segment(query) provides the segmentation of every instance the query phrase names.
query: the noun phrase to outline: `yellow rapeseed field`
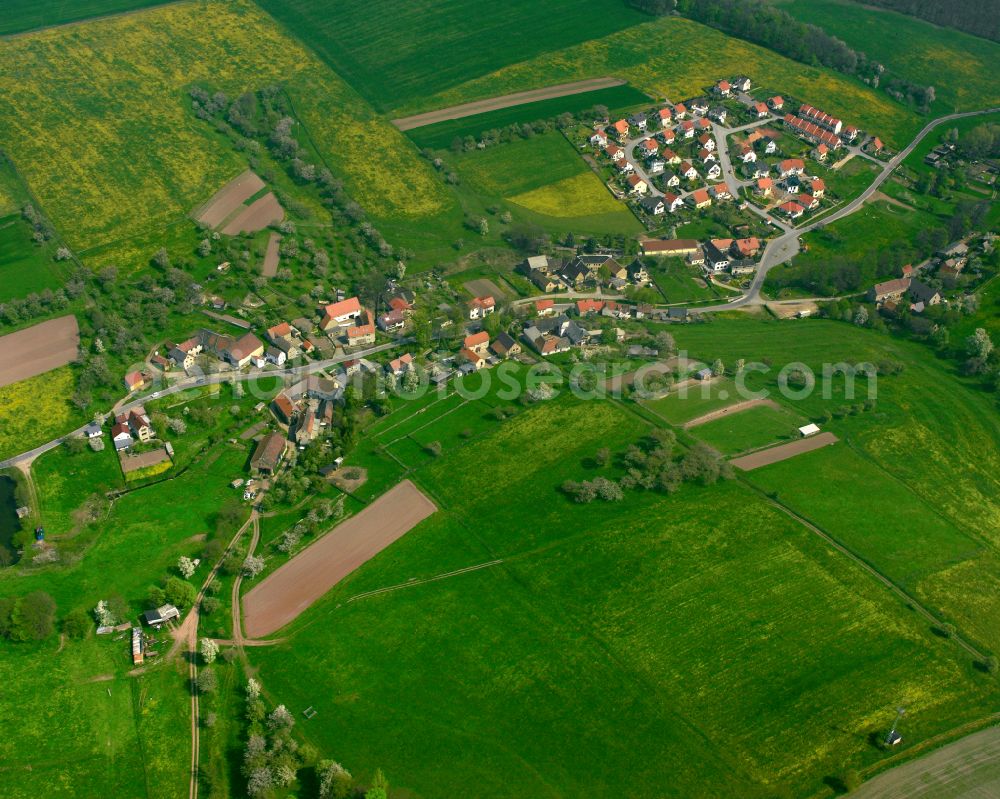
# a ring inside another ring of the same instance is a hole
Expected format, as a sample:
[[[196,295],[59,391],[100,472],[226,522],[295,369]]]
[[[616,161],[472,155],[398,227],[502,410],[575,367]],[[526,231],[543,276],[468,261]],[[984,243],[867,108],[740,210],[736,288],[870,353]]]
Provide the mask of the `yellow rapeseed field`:
[[[272,83],[283,83],[332,169],[343,177],[350,192],[376,217],[437,214],[449,201],[443,188],[407,140],[312,54],[286,36],[268,16],[247,1],[229,2],[185,2],[10,39],[0,51],[0,143],[23,173],[42,205],[73,246],[84,251],[154,230],[186,213],[245,167],[236,153],[188,110],[187,88],[199,83],[232,95]]]
[[[615,200],[592,172],[587,171],[558,181],[548,185],[507,198],[508,201],[540,214],[554,217],[567,218],[613,213],[630,213],[624,203]]]
[[[677,100],[699,94],[720,78],[740,73],[750,76],[757,84],[802,98],[862,128],[875,132],[891,146],[903,146],[921,126],[917,116],[881,93],[831,71],[809,67],[697,23],[679,17],[666,17],[607,36],[537,57],[462,84],[422,102],[395,111],[396,116],[539,87],[606,75],[621,78],[654,96]]]
[[[5,459],[52,439],[72,428],[73,408],[69,401],[75,390],[75,382],[71,368],[67,366],[21,381],[0,387],[0,459]]]

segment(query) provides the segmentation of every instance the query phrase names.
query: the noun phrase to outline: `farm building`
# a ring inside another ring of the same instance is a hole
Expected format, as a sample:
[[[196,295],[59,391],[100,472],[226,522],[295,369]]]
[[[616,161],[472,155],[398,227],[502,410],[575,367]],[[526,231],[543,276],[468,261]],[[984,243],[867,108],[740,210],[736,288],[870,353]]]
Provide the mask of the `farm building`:
[[[142,615],[143,620],[148,626],[157,627],[171,620],[180,618],[180,612],[174,605],[166,604],[153,610],[145,611]],[[134,628],[133,637],[136,631],[140,628]]]
[[[250,461],[251,470],[263,474],[273,474],[283,459],[285,452],[286,444],[284,436],[279,433],[271,433],[260,441]]]

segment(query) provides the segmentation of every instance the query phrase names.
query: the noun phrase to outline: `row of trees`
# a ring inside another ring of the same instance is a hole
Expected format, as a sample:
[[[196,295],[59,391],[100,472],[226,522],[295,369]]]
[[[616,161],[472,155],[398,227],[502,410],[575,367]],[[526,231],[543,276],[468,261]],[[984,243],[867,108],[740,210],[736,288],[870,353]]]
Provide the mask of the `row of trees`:
[[[699,443],[687,449],[678,457],[676,436],[671,430],[656,428],[646,438],[631,446],[620,456],[627,471],[617,482],[602,476],[583,482],[566,481],[560,489],[579,503],[589,503],[595,500],[618,501],[624,499],[624,490],[652,490],[675,494],[685,482],[711,485],[722,479],[729,479],[733,476],[732,467],[707,445]],[[593,459],[600,468],[608,465],[612,459],[608,449],[601,449]]]

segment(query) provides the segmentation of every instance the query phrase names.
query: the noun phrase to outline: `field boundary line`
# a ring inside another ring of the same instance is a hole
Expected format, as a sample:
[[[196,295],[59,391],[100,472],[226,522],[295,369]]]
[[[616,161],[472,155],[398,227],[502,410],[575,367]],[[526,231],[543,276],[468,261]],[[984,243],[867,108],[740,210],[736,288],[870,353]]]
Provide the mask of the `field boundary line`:
[[[769,504],[798,522],[847,557],[904,601],[906,605],[911,607],[926,619],[939,628],[945,623],[904,588],[882,572],[871,563],[810,520],[771,496],[745,478],[739,477],[740,481]],[[956,632],[952,639],[981,663],[987,656]]]
[[[890,471],[863,448],[854,443],[846,437],[844,441],[853,452],[878,470],[891,480],[901,486],[909,493],[928,506],[931,512],[947,523],[952,525],[968,536],[975,542],[988,549],[998,551],[996,545],[984,538],[980,537],[978,532],[965,526],[962,522],[946,514],[936,506],[926,502],[918,491],[906,481]]]
[[[405,435],[388,442],[385,446],[390,446],[404,439],[409,438],[419,445],[417,440],[412,438],[413,434],[425,429],[451,414],[470,404],[471,400],[465,398],[461,403],[422,425],[416,428]]]
[[[393,125],[403,132],[435,124],[550,99],[555,99],[625,85],[628,81],[606,76],[585,79],[476,100],[391,120]]]
[[[504,563],[504,559],[497,559],[421,579],[412,579],[407,582],[372,590],[355,595],[345,600],[344,604],[348,604],[358,600],[396,591],[406,588],[413,587],[457,576],[495,566]]]

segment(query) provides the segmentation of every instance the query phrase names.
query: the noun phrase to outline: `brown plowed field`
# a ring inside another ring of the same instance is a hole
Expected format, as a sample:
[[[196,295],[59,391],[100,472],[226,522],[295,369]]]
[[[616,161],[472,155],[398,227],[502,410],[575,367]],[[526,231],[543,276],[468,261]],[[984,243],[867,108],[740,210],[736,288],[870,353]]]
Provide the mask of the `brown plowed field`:
[[[556,85],[538,89],[485,99],[393,120],[393,124],[402,131],[410,130],[443,121],[456,119],[528,103],[566,96],[622,85],[626,82],[617,78],[604,77]]]
[[[248,638],[257,638],[268,635],[291,622],[341,580],[437,510],[435,506],[410,480],[404,480],[356,515],[346,520],[268,576],[245,595],[242,600],[244,624]]]
[[[209,201],[196,211],[195,218],[213,228],[220,225],[248,199],[263,188],[265,184],[256,174],[248,170],[222,187]]]
[[[834,444],[839,440],[833,433],[824,432],[800,440],[758,451],[729,461],[733,466],[744,471],[748,471],[778,462],[811,451]]]
[[[67,315],[0,337],[0,387],[35,376],[70,363],[77,357],[79,344],[79,328],[75,316]]]
[[[280,261],[280,252],[279,252],[281,237],[278,233],[272,232],[269,238],[262,267],[262,275],[265,277],[275,277]]]
[[[772,400],[766,399],[753,399],[740,402],[734,404],[708,413],[684,423],[683,425],[684,429],[689,429],[715,420],[732,414],[740,412],[759,405],[765,405],[775,408],[779,408],[778,404]]]
[[[226,235],[236,235],[246,232],[256,232],[262,230],[272,223],[280,222],[284,217],[283,209],[275,196],[272,192],[268,192],[242,211],[224,226],[221,232]]]

